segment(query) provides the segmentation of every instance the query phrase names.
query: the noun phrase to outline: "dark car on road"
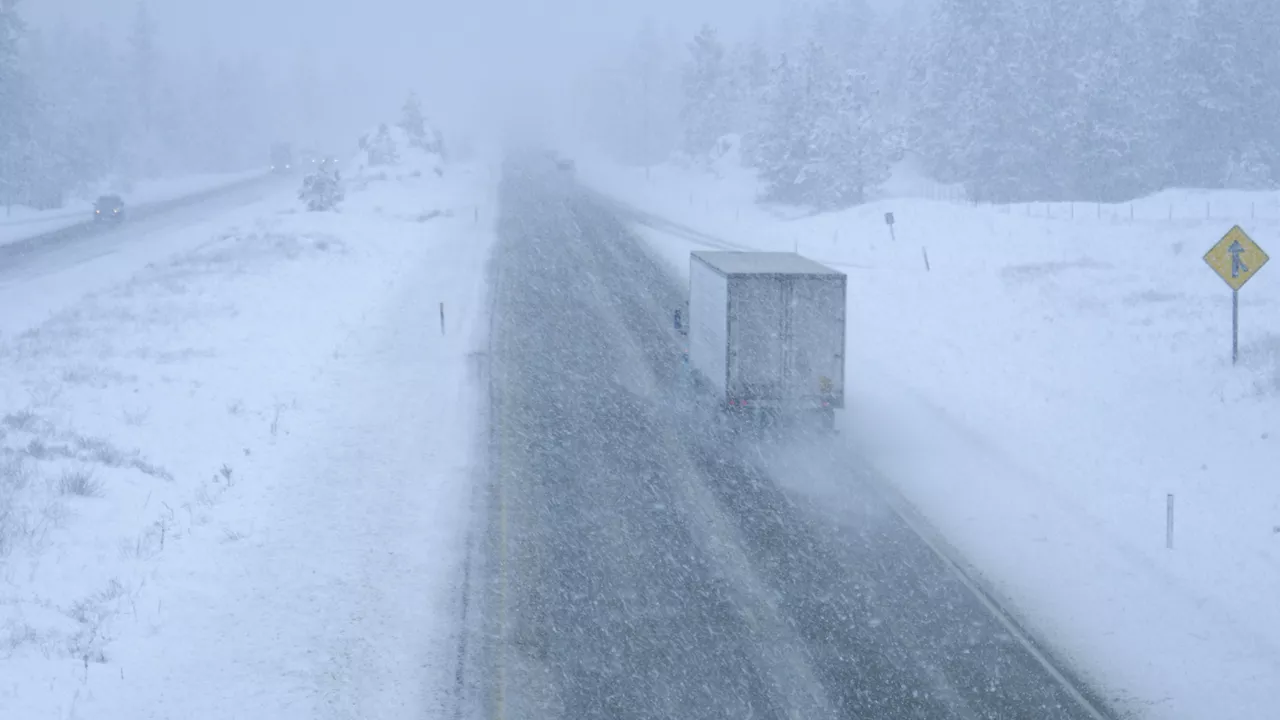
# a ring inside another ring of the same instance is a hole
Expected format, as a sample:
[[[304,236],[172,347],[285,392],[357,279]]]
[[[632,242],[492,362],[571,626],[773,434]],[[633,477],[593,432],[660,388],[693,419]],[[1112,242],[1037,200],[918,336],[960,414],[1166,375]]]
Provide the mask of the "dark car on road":
[[[104,195],[99,197],[95,203],[94,217],[96,222],[105,220],[116,221],[124,220],[124,200],[117,195]]]

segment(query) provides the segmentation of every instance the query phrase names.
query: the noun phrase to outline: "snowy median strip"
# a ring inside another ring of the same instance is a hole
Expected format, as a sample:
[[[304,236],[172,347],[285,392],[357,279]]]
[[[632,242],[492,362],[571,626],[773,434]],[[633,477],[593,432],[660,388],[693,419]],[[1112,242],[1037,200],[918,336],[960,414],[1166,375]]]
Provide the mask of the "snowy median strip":
[[[483,271],[492,229],[472,222],[473,207],[493,207],[487,172],[463,167],[438,176],[372,178],[335,213],[280,212],[219,234],[195,250],[140,271],[130,280],[85,297],[0,347],[0,564],[0,715],[7,717],[318,717],[363,709],[379,716],[419,713],[439,702],[453,679],[452,579],[460,570],[471,478],[472,389],[467,364],[476,326],[485,326]],[[449,308],[449,334],[442,335],[433,322],[441,301]]]

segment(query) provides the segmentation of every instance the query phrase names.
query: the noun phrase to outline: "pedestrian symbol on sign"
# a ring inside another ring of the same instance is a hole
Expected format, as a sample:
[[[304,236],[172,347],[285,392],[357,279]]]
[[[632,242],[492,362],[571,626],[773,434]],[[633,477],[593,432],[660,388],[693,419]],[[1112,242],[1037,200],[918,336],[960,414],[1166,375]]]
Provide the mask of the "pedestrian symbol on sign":
[[[1232,262],[1231,277],[1238,278],[1241,272],[1248,273],[1249,269],[1242,260],[1240,256],[1245,250],[1238,240],[1232,242],[1227,251],[1231,256]]]

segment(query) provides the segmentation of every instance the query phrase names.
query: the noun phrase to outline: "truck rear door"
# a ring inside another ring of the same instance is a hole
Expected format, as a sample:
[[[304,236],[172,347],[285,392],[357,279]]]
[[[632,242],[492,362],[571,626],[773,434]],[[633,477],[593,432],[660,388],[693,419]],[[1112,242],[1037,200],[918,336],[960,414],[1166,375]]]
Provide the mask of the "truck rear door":
[[[784,391],[783,382],[783,332],[787,306],[784,300],[784,283],[779,277],[763,276],[737,276],[730,281],[730,302],[731,314],[729,345],[729,399],[745,402],[749,405],[772,406],[780,400]]]
[[[805,404],[826,402],[835,407],[843,407],[845,296],[843,278],[838,276],[811,276],[791,278],[787,292],[788,310],[783,347],[785,354],[784,366],[785,398]]]

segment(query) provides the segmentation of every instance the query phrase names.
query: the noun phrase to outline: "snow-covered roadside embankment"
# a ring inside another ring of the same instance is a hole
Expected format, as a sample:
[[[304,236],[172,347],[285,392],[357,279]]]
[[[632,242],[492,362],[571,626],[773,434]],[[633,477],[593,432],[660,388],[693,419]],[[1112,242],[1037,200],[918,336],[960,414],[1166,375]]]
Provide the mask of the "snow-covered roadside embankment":
[[[350,193],[341,214],[282,212],[224,232],[193,252],[139,273],[132,281],[89,296],[0,349],[0,632],[0,717],[382,717],[415,715],[438,704],[451,678],[456,591],[449,585],[461,560],[470,491],[471,425],[477,405],[469,355],[484,324],[484,267],[491,227],[472,221],[472,207],[493,208],[489,177],[482,169],[452,169],[446,176],[376,181]],[[445,304],[447,335],[440,330],[439,303]]]

